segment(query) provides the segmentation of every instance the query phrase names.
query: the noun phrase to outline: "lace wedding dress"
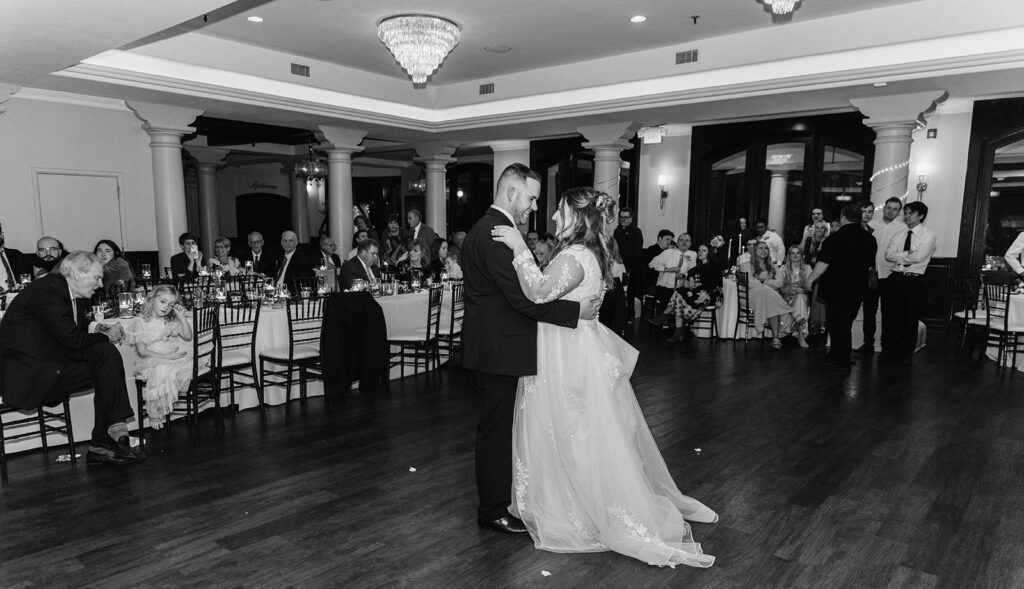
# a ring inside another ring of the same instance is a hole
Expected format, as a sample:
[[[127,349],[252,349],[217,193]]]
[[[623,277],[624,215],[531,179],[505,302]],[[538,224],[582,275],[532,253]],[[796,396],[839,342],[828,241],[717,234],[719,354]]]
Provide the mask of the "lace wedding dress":
[[[520,378],[513,436],[514,489],[510,512],[523,520],[538,548],[555,552],[592,552],[612,550],[654,565],[710,567],[715,557],[703,553],[685,520],[710,523],[718,520],[716,513],[695,499],[680,494],[648,428],[629,381],[638,356],[636,350],[596,320],[581,321],[575,330],[543,323],[538,326],[538,375]],[[572,246],[561,253],[542,274],[528,251],[513,260],[527,296],[538,303],[560,299],[581,301],[602,293],[604,286],[597,257],[583,246]]]

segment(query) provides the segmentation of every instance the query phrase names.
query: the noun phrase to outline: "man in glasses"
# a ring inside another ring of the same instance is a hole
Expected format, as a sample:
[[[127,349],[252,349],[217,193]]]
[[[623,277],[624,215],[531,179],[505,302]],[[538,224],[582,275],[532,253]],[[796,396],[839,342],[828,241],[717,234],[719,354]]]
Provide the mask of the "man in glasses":
[[[33,279],[49,274],[60,262],[63,258],[64,254],[62,244],[56,239],[52,237],[46,236],[38,240],[36,246],[36,257],[33,261],[33,270],[32,268]]]

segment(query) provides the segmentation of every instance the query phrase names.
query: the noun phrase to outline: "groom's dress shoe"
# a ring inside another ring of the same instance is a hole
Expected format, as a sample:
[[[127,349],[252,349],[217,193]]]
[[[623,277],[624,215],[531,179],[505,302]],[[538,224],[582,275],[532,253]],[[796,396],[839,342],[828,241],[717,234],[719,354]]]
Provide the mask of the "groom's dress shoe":
[[[504,533],[513,534],[527,533],[527,529],[521,520],[510,515],[493,520],[489,520],[478,519],[478,526]]]

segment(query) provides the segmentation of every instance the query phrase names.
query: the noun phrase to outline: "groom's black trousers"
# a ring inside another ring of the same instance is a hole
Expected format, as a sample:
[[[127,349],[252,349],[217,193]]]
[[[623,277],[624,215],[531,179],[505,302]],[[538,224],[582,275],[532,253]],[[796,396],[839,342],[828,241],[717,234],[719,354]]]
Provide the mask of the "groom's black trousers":
[[[515,405],[519,377],[473,372],[474,382],[479,398],[480,413],[476,441],[476,479],[479,497],[478,517],[482,520],[491,521],[508,515],[508,508],[511,502],[511,491],[513,475],[512,458],[512,435]]]

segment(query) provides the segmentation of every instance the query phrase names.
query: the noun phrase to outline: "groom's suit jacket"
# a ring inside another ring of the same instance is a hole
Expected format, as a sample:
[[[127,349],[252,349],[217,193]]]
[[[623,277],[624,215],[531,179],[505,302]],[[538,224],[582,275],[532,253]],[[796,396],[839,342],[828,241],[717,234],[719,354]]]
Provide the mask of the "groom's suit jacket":
[[[579,318],[579,302],[558,300],[542,305],[532,303],[523,293],[512,262],[512,250],[504,244],[493,240],[491,230],[498,225],[513,226],[507,217],[490,207],[485,214],[469,231],[460,254],[465,286],[465,311],[462,336],[464,368],[482,373],[515,376],[535,375],[537,368],[537,321],[575,328]]]

